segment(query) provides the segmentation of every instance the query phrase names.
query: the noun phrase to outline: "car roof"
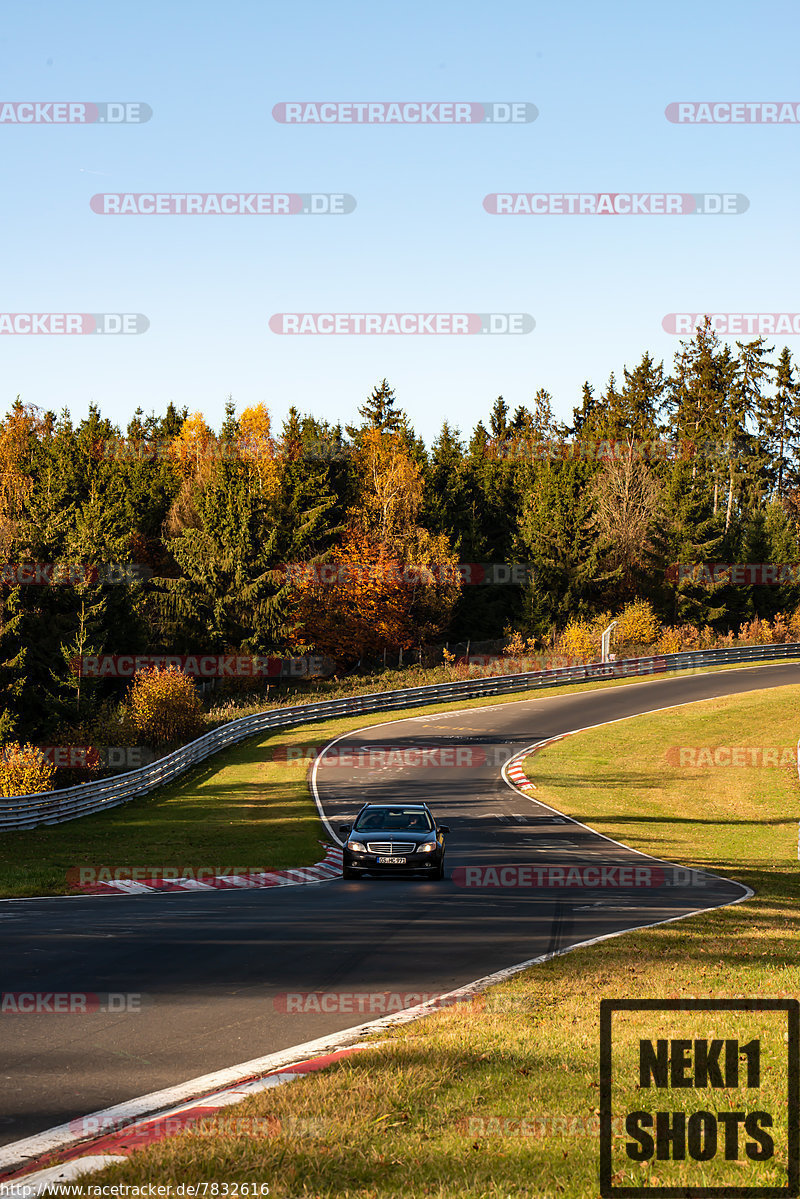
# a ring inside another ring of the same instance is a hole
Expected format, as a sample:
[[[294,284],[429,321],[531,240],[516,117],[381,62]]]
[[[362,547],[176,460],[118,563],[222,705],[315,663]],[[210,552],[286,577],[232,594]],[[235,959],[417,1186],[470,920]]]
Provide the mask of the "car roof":
[[[415,809],[429,811],[428,804],[416,802],[412,803],[398,802],[394,803],[384,802],[371,802],[363,805],[361,811],[370,808],[392,808],[401,807],[407,809]]]
[[[363,813],[371,811],[382,811],[401,810],[408,812],[426,813],[433,820],[433,814],[428,805],[421,803],[373,803],[365,803],[358,811],[356,815],[357,820]]]

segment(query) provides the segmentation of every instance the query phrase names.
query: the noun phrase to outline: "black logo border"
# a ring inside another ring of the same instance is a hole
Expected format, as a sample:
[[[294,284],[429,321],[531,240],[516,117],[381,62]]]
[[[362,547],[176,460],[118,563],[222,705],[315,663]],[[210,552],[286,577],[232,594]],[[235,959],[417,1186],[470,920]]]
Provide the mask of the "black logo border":
[[[800,1065],[800,1001],[793,999],[760,999],[738,1000],[712,999],[658,1000],[654,999],[616,1000],[605,999],[600,1001],[600,1193],[603,1199],[639,1199],[651,1195],[664,1199],[710,1199],[724,1196],[728,1199],[761,1199],[768,1196],[793,1198],[800,1194]],[[612,1113],[611,1106],[612,1014],[619,1011],[786,1011],[788,1020],[788,1178],[786,1187],[687,1186],[675,1187],[615,1187],[611,1179],[612,1153]]]

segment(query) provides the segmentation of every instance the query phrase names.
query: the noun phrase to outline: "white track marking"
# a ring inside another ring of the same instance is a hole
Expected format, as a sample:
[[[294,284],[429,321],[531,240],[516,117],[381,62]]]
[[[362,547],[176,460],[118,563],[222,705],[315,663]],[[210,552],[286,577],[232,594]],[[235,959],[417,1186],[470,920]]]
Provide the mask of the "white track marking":
[[[4,1185],[2,1193],[5,1199],[34,1199],[55,1184],[68,1183],[87,1173],[93,1173],[113,1164],[126,1162],[129,1158],[119,1155],[89,1155],[42,1170],[35,1175],[10,1181]]]

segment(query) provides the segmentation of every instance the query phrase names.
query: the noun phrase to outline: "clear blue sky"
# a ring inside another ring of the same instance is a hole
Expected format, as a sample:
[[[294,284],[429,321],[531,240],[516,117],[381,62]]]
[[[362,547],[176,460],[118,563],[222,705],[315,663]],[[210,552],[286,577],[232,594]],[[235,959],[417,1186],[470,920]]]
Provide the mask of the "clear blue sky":
[[[586,377],[601,387],[610,371],[634,365],[646,348],[669,363],[679,342],[660,328],[669,311],[780,311],[797,309],[798,125],[671,125],[663,111],[672,100],[800,100],[797,60],[798,9],[795,0],[779,0],[766,10],[735,0],[648,5],[637,1],[487,4],[407,1],[401,5],[323,0],[288,5],[266,0],[138,0],[134,5],[8,0],[0,32],[0,86],[5,100],[141,100],[153,107],[153,119],[144,125],[2,126],[3,312],[141,312],[152,322],[141,337],[0,337],[3,411],[15,397],[81,418],[92,401],[123,426],[137,406],[162,412],[170,399],[218,424],[229,393],[240,408],[263,400],[279,423],[291,404],[323,418],[350,420],[376,382],[386,375],[417,429],[429,440],[446,416],[467,431],[501,393],[512,409],[546,386],[559,416],[568,417]],[[271,117],[275,103],[294,100],[502,100],[534,102],[537,121],[517,126],[284,126]],[[521,337],[281,337],[268,330],[270,315],[281,312],[531,312],[536,331]],[[500,192],[734,192],[749,195],[750,211],[738,216],[489,216],[481,206],[484,194]],[[99,216],[88,207],[94,192],[347,192],[359,205],[349,216]]]

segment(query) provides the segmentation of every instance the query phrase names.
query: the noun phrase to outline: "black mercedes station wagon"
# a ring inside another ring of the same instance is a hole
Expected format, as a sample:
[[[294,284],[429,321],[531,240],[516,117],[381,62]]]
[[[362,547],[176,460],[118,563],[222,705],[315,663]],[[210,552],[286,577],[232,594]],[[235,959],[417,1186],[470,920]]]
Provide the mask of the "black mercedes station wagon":
[[[445,825],[437,825],[429,808],[424,804],[367,804],[359,812],[353,825],[339,825],[339,834],[346,839],[343,851],[343,878],[353,879],[367,873],[389,873],[424,872],[427,876],[439,879],[444,878],[445,836],[451,830]]]

